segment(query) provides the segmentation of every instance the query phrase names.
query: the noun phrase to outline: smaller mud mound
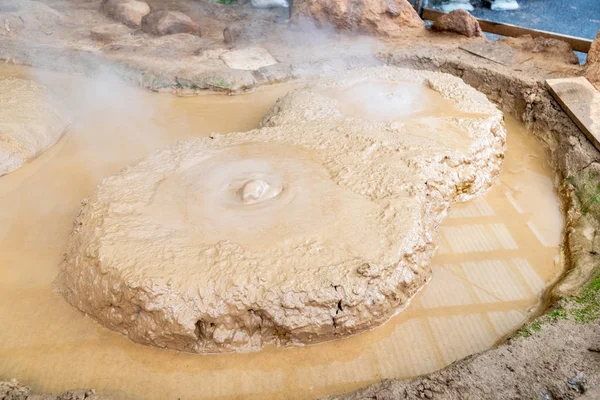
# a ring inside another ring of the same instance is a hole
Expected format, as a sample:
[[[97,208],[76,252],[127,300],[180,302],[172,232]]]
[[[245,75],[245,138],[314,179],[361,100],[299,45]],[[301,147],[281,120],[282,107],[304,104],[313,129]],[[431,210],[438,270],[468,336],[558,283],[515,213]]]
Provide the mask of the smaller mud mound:
[[[424,168],[433,167],[428,185],[444,187],[449,183],[463,182],[456,188],[455,201],[466,201],[489,187],[490,178],[497,176],[504,157],[505,133],[502,114],[484,94],[465,84],[461,79],[448,74],[391,67],[377,67],[349,71],[320,79],[294,91],[281,98],[262,121],[261,126],[272,127],[284,125],[305,126],[316,129],[324,124],[344,123],[355,127],[361,134],[381,143],[398,149],[400,157],[414,157],[411,162],[420,164]]]
[[[18,168],[35,157],[58,141],[69,125],[68,119],[61,113],[56,105],[58,101],[52,97],[46,88],[32,81],[14,78],[0,79],[0,177]]]
[[[61,291],[69,302],[110,328],[124,333],[137,342],[198,353],[256,350],[269,343],[288,345],[313,343],[347,336],[380,324],[406,305],[430,277],[429,261],[436,249],[432,239],[452,202],[470,197],[488,187],[501,166],[505,137],[501,114],[477,91],[461,91],[465,112],[477,114],[440,122],[405,118],[393,122],[343,116],[321,118],[322,104],[311,102],[287,110],[297,92],[282,100],[266,123],[275,125],[251,131],[188,141],[162,151],[104,181],[95,194],[86,201],[76,221],[59,280]],[[367,74],[396,69],[363,70]],[[460,80],[451,80],[451,85],[464,85]],[[296,113],[314,117],[297,118]]]

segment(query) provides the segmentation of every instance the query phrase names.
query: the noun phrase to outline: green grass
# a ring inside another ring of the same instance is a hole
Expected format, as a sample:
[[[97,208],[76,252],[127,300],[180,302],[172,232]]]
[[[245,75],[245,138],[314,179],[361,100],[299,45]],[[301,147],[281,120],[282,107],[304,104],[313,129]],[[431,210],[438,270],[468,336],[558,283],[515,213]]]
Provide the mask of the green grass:
[[[559,320],[564,320],[568,319],[567,311],[562,307],[559,307],[551,312],[549,315],[551,319],[556,320],[561,319]]]
[[[600,273],[582,290],[581,296],[570,300],[571,302],[571,314],[576,322],[583,323],[588,323],[597,319],[600,314]]]
[[[517,336],[524,337],[528,337],[535,333],[536,332],[540,332],[542,329],[542,325],[546,322],[546,318],[542,318],[544,319],[539,319],[522,328],[517,332]]]
[[[229,5],[237,3],[237,0],[211,0],[212,3],[222,4],[227,5]]]
[[[535,321],[519,330],[516,335],[522,337],[528,337],[543,330],[544,325],[559,320],[571,320],[582,324],[589,323],[596,320],[600,315],[600,272],[596,277],[588,283],[581,293],[580,297],[574,297],[566,298],[562,300],[566,307],[557,307],[549,313],[539,318]]]

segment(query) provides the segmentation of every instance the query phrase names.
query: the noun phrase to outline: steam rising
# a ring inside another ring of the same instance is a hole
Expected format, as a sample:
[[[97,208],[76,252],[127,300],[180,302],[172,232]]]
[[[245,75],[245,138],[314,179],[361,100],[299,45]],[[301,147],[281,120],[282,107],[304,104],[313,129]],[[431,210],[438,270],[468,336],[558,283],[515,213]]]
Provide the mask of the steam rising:
[[[347,115],[363,115],[368,118],[374,120],[396,120],[419,112],[425,109],[429,100],[422,85],[418,84],[392,84],[388,82],[370,80],[353,85],[348,88],[338,90],[334,97],[338,99],[340,110]]]
[[[161,98],[134,87],[141,84],[154,87],[163,80],[165,87],[173,87],[181,76],[199,76],[194,70],[203,71],[218,68],[217,72],[226,76],[241,72],[228,69],[217,57],[229,48],[220,37],[200,37],[184,34],[167,36],[159,38],[137,33],[119,43],[105,44],[92,41],[88,33],[95,23],[106,23],[106,19],[100,12],[100,1],[81,3],[45,0],[41,2],[27,0],[10,9],[9,15],[2,9],[10,30],[7,41],[0,40],[0,49],[8,60],[36,67],[27,73],[28,77],[48,86],[58,100],[57,105],[72,119],[72,126],[65,138],[87,162],[109,165],[106,169],[90,167],[87,171],[97,181],[127,164],[179,139],[195,135],[199,128],[204,133],[209,125],[193,126],[186,120],[168,121],[168,115],[175,98],[162,94]],[[300,19],[293,24],[285,22],[286,10],[280,10],[282,18],[273,22],[271,11],[244,8],[252,14],[252,21],[245,24],[242,41],[233,47],[260,46],[268,50],[281,65],[289,65],[293,71],[293,77],[301,79],[351,68],[381,64],[375,55],[380,45],[375,39],[369,37],[340,35],[331,27],[318,27],[309,19]],[[200,2],[181,0],[180,7],[196,19],[204,12],[204,19],[210,19]],[[380,106],[373,88],[367,95],[374,110]],[[236,7],[226,8],[232,21],[219,21],[223,24],[235,22]],[[157,1],[149,1],[152,8],[162,8]],[[201,114],[206,111],[199,108],[189,112]],[[364,96],[360,92],[357,101]]]

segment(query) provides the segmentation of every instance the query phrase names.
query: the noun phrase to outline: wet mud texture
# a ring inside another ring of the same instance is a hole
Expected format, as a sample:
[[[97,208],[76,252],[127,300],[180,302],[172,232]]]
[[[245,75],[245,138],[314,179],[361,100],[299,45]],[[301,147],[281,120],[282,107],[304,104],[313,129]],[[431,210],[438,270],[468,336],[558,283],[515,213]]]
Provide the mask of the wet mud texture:
[[[488,62],[473,63],[460,57],[417,57],[398,51],[388,53],[387,61],[391,64],[444,71],[462,77],[465,82],[483,92],[506,113],[510,113],[524,123],[547,148],[556,174],[556,184],[566,221],[563,249],[566,274],[546,296],[551,305],[556,299],[581,295],[582,288],[596,275],[599,255],[595,238],[598,227],[598,215],[583,208],[590,198],[582,188],[582,176],[598,170],[600,155],[545,89],[544,79],[553,75],[555,71],[548,71],[548,63],[536,63],[539,69],[536,76],[525,73],[518,65],[503,66]],[[500,399],[568,399],[580,397],[589,389],[589,398],[594,398],[600,382],[600,355],[597,344],[600,339],[598,320],[594,318],[585,324],[566,319],[543,323],[541,329],[524,338],[514,338],[497,348],[467,358],[434,373],[409,381],[385,381],[354,393],[336,398],[343,399],[433,398],[438,399]],[[563,74],[568,75],[566,68],[561,67]]]
[[[335,78],[324,89],[351,87],[366,77],[388,84],[414,84],[417,95],[430,90],[456,114],[452,117],[442,117],[437,109],[430,110],[429,123],[406,120],[375,122],[368,117],[302,118],[327,109],[322,103],[335,103],[326,97],[300,104],[293,97],[276,105],[269,121],[275,125],[244,133],[233,133],[185,142],[158,153],[106,180],[87,201],[76,221],[58,282],[61,292],[70,303],[105,326],[125,334],[138,343],[198,353],[258,350],[266,344],[299,345],[346,337],[378,325],[396,313],[431,277],[429,262],[436,248],[433,239],[452,202],[469,200],[485,191],[499,173],[504,155],[506,133],[500,112],[487,98],[451,75],[386,67],[359,70]],[[254,206],[240,202],[239,192],[255,179],[279,189],[274,196]],[[401,96],[379,100],[384,105]],[[328,110],[336,115],[337,107]]]
[[[69,126],[69,119],[65,117],[64,107],[57,106],[57,102],[48,89],[32,80],[12,79],[0,79],[0,127],[0,176],[7,174],[27,163],[57,142]]]
[[[584,75],[584,67],[576,65],[569,65],[550,57],[518,51],[514,60],[504,65],[468,53],[458,48],[472,39],[421,33],[362,47],[346,46],[352,49],[342,57],[331,51],[332,47],[301,39],[300,33],[282,46],[279,41],[269,41],[264,32],[259,29],[243,34],[240,43],[261,42],[278,60],[280,64],[244,75],[246,85],[231,86],[226,90],[246,89],[267,83],[301,77],[329,67],[345,68],[374,63],[388,63],[394,65],[452,73],[486,94],[504,110],[526,124],[547,148],[552,158],[567,225],[564,246],[564,258],[569,272],[547,297],[550,302],[558,297],[576,295],[593,274],[600,257],[595,238],[599,223],[593,214],[583,212],[576,187],[567,179],[600,168],[600,155],[552,98],[543,85],[546,78]],[[575,398],[580,396],[580,379],[570,380],[582,371],[587,398],[594,398],[600,372],[594,345],[599,328],[597,322],[581,325],[566,321],[557,321],[544,332],[510,341],[498,348],[474,356],[414,381],[386,381],[347,396],[353,398],[377,398],[393,394],[393,387],[398,387],[398,398],[482,398],[512,398],[503,393],[512,394],[513,398]],[[176,68],[149,56],[162,52],[173,43],[169,50],[173,56],[187,56],[195,46],[186,36],[152,39],[132,47],[124,43],[105,48],[102,54],[86,50],[85,45],[90,45],[77,30],[104,21],[97,11],[96,5],[89,2],[84,9],[77,11],[81,24],[61,31],[45,20],[38,32],[37,43],[20,36],[17,30],[10,31],[6,40],[0,41],[1,54],[5,60],[59,69],[89,73],[97,69],[97,62],[114,62],[119,72],[132,81],[154,90],[186,90],[176,78]],[[437,381],[436,387],[462,388],[444,394],[425,388],[443,374],[449,381]],[[208,55],[204,50],[223,48],[215,32],[213,42],[206,42],[197,54]],[[482,383],[465,372],[474,370],[475,366],[490,372]],[[551,397],[532,391],[531,386],[540,387],[560,389]],[[185,76],[203,77],[198,82],[206,82],[204,72],[193,68],[203,63],[196,62]],[[304,50],[298,58],[289,48]],[[67,46],[56,46],[57,35]],[[404,393],[401,388],[410,388],[417,390]],[[234,71],[229,76],[238,77],[241,73]],[[132,56],[134,51],[148,56]],[[495,390],[488,390],[493,381]],[[219,69],[219,74],[231,72]],[[63,2],[54,1],[58,8]],[[566,363],[564,370],[559,361]],[[203,88],[201,84],[192,89]]]

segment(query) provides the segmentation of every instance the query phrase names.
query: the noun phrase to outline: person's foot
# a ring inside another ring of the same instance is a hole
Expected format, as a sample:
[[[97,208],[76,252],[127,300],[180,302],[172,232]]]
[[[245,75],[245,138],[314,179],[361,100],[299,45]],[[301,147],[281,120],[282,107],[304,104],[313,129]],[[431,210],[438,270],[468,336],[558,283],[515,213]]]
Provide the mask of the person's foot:
[[[468,0],[442,0],[439,4],[437,8],[445,12],[450,12],[458,9],[462,9],[473,12],[474,8]]]
[[[485,0],[490,4],[490,8],[493,10],[515,10],[519,8],[519,5],[516,0]]]

